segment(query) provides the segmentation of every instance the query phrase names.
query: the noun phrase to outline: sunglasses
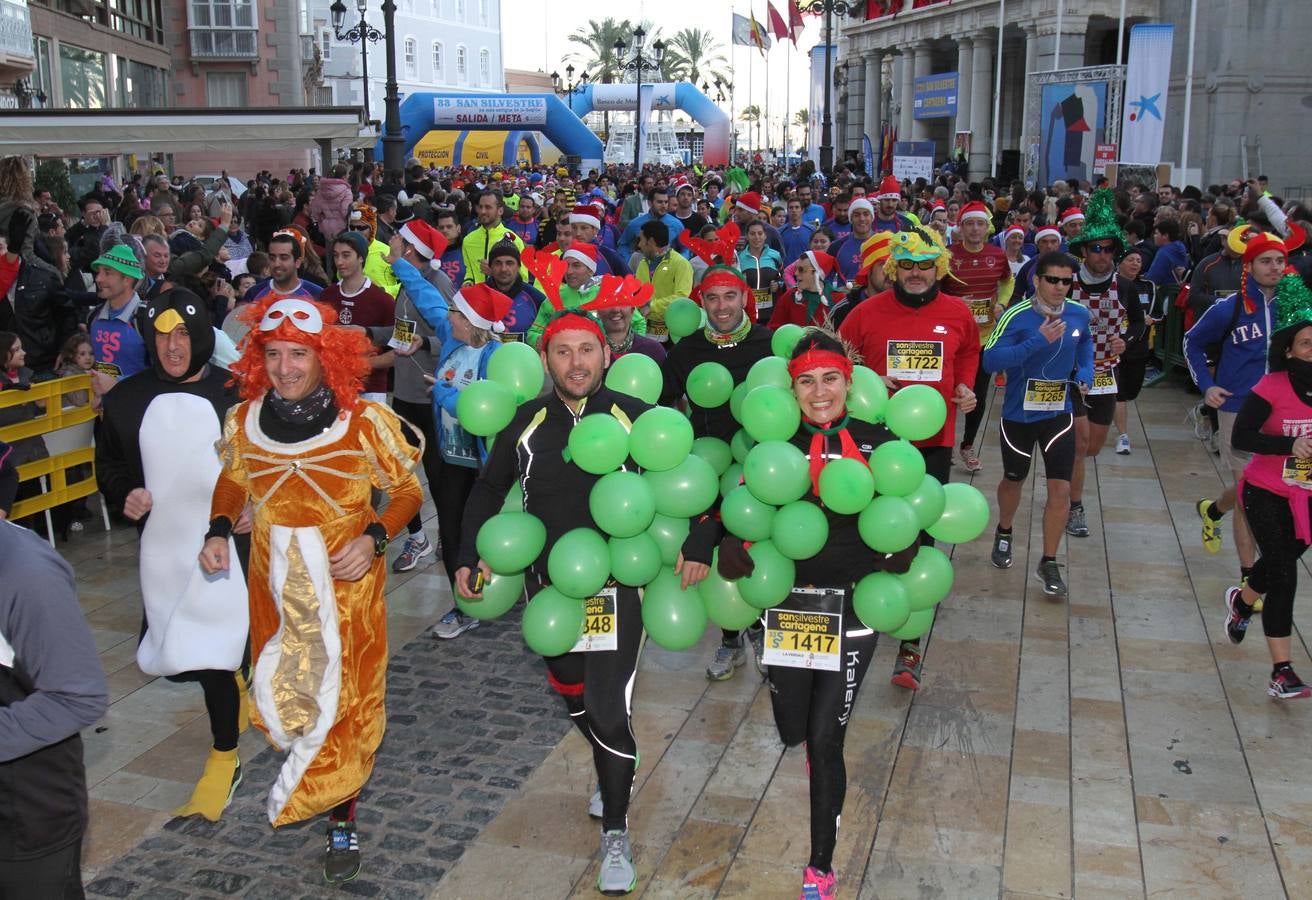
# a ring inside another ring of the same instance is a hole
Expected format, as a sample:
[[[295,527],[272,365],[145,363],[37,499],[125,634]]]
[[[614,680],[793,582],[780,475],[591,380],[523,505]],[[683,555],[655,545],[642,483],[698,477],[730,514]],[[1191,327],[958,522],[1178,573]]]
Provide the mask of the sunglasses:
[[[936,264],[936,260],[922,260],[918,261],[908,260],[899,260],[897,263],[898,268],[905,271],[910,271],[914,269],[925,271],[931,270],[935,268]]]
[[[1068,286],[1072,285],[1074,281],[1074,277],[1064,277],[1049,275],[1046,274],[1041,276],[1048,284],[1053,285],[1059,285],[1057,284]]]
[[[1097,253],[1112,253],[1116,251],[1116,245],[1109,243],[1094,242],[1085,244],[1086,252]]]

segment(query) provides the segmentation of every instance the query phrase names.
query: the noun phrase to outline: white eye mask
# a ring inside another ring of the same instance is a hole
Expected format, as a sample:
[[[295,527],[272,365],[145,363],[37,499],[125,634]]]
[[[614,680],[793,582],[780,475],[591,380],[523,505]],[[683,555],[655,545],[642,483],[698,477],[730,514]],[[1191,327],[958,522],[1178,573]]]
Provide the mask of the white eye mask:
[[[305,300],[293,298],[285,298],[277,301],[267,310],[259,325],[259,329],[263,332],[275,330],[284,320],[288,321],[299,331],[310,334],[318,334],[323,330],[324,324],[320,311],[315,305]]]

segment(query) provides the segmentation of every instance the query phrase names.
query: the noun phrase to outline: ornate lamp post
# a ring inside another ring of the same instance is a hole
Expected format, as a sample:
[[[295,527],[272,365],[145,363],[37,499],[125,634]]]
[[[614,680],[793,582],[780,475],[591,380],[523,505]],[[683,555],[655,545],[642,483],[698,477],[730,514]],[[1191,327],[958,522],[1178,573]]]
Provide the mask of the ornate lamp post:
[[[834,16],[859,16],[864,14],[864,4],[858,0],[801,0],[798,7],[802,13],[824,14],[825,68],[820,154],[820,169],[825,172],[832,170],[833,162],[833,146],[831,108],[831,87],[833,80],[832,45],[832,20]]]
[[[641,96],[644,68],[650,68],[659,72],[666,46],[662,40],[658,39],[653,43],[651,56],[644,56],[643,48],[646,32],[640,25],[632,34],[632,59],[625,60],[630,46],[620,38],[615,41],[614,48],[618,62],[617,67],[620,71],[632,71],[635,75],[635,98],[636,104],[634,134],[634,166],[635,176],[641,171],[642,139],[642,119]]]
[[[331,20],[335,36],[337,40],[353,44],[360,43],[362,52],[363,106],[366,123],[370,120],[370,98],[368,68],[368,45],[376,43],[383,38],[382,32],[368,24],[365,17],[367,9],[367,0],[357,0],[356,5],[360,18],[357,24],[344,32],[342,29],[347,11],[345,3],[340,0],[335,0],[330,7]]]
[[[383,40],[385,44],[386,64],[384,132],[383,136],[384,164],[386,171],[400,172],[403,166],[403,138],[400,131],[398,86],[396,81],[394,28],[395,4],[392,0],[383,0],[384,27],[381,31],[369,25],[365,18],[368,0],[356,0],[356,7],[360,17],[359,23],[343,32],[347,7],[341,0],[335,0],[330,7],[331,19],[335,36],[340,41],[362,44],[363,105],[366,122],[370,121],[368,66],[368,44]]]

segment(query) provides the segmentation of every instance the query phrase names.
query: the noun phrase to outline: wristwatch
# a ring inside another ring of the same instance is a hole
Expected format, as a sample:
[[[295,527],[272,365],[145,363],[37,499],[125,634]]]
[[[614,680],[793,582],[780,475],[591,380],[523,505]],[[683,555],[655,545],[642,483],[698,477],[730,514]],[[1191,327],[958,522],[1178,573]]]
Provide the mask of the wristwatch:
[[[374,537],[375,544],[374,553],[374,558],[382,557],[386,552],[390,540],[385,536],[381,538]]]

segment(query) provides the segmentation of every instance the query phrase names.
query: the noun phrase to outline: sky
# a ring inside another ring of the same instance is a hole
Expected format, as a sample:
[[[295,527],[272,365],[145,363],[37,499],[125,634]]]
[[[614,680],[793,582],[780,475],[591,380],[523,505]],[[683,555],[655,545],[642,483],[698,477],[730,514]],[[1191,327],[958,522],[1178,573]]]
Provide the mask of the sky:
[[[724,45],[724,56],[733,62],[732,79],[735,86],[733,105],[735,120],[745,105],[756,102],[765,111],[767,78],[769,82],[769,111],[776,148],[781,144],[783,119],[786,108],[794,112],[807,106],[807,52],[822,39],[822,19],[806,16],[807,25],[794,51],[791,42],[774,42],[764,58],[756,48],[730,45],[731,13],[749,14],[749,0],[626,0],[502,0],[503,57],[506,68],[561,72],[572,60],[578,70],[581,64],[568,58],[582,47],[567,38],[591,19],[628,18],[632,21],[651,20],[667,38],[683,28],[709,29]],[[766,19],[766,0],[751,0],[750,9],[764,26]],[[773,0],[776,9],[786,18],[786,0]],[[798,143],[797,128],[792,128],[789,141]],[[735,122],[741,133],[747,123]]]

